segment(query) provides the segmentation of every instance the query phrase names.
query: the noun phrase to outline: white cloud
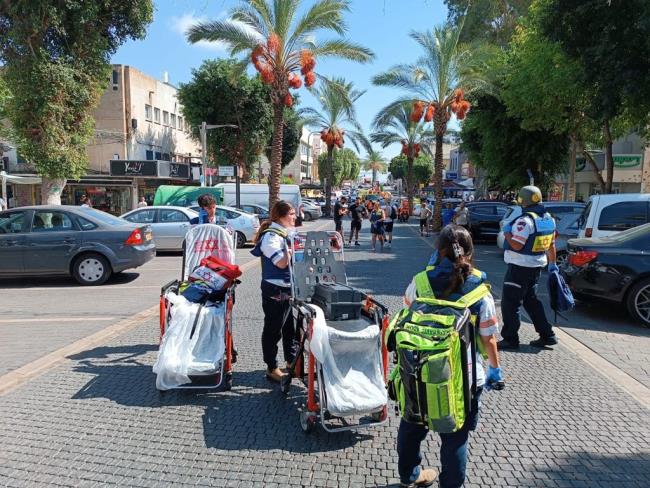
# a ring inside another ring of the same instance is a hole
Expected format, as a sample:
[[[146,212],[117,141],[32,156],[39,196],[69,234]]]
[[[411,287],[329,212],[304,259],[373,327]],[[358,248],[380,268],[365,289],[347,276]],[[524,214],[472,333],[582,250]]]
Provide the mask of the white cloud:
[[[186,13],[179,17],[175,16],[171,18],[171,24],[170,26],[173,31],[181,36],[189,43],[186,39],[187,32],[189,28],[198,23],[211,20],[205,16],[196,16],[194,11],[189,13]],[[219,42],[200,41],[191,45],[214,51],[225,52],[229,49],[227,43]]]

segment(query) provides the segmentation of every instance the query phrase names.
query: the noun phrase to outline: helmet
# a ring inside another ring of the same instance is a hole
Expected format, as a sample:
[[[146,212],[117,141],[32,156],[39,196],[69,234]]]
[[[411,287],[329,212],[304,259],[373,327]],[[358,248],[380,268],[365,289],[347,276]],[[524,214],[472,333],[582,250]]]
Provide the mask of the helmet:
[[[541,191],[538,187],[531,185],[522,187],[520,191],[518,196],[517,201],[521,206],[526,207],[538,204],[542,202],[542,195]]]

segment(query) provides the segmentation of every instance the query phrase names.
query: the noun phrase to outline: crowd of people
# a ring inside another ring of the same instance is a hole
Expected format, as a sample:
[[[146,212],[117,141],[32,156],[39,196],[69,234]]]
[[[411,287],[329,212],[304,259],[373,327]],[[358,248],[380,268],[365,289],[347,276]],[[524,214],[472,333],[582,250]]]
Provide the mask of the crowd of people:
[[[342,241],[346,242],[343,226],[343,217],[350,216],[350,227],[347,245],[351,246],[354,239],[354,246],[360,246],[359,239],[359,234],[362,227],[362,222],[366,219],[370,221],[371,244],[373,252],[377,252],[377,244],[379,244],[379,252],[383,251],[384,246],[392,247],[394,221],[397,217],[398,208],[391,200],[390,194],[386,194],[381,200],[367,200],[363,202],[360,197],[356,197],[353,203],[349,205],[347,197],[342,197],[336,201],[333,212],[334,216],[335,230],[340,234]]]

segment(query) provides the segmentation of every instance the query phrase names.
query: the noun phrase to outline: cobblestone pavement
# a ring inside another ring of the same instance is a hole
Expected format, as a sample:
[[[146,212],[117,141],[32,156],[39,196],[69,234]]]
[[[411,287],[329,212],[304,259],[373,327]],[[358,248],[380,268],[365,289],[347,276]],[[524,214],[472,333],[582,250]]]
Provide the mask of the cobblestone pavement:
[[[388,424],[358,433],[328,434],[318,431],[308,436],[301,431],[297,413],[304,399],[304,389],[295,382],[288,399],[264,379],[260,345],[261,307],[259,296],[259,267],[247,272],[239,289],[236,310],[236,342],[241,356],[236,366],[233,391],[220,393],[170,392],[161,396],[155,389],[151,368],[157,349],[157,323],[151,320],[103,346],[72,356],[69,361],[0,398],[0,486],[277,486],[382,487],[396,484],[395,436],[398,419],[392,414]],[[486,394],[479,429],[471,438],[467,487],[647,487],[650,483],[650,412],[560,345],[553,350],[537,351],[524,346],[519,352],[502,354],[508,385],[505,391]],[[405,225],[399,225],[393,249],[376,255],[367,252],[368,244],[347,254],[349,281],[373,293],[396,311],[408,280],[424,265],[431,249]],[[430,434],[424,449],[426,463],[438,466],[438,439]],[[531,326],[523,326],[523,339],[533,339]]]

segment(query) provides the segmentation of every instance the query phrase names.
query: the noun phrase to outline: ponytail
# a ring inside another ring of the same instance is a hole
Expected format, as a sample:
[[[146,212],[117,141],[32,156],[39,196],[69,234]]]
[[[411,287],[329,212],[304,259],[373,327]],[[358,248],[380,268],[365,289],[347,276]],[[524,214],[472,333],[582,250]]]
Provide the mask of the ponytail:
[[[460,289],[473,271],[473,265],[472,261],[473,251],[473,244],[471,236],[465,228],[454,224],[449,224],[440,233],[438,241],[438,251],[444,251],[445,256],[453,263],[453,270],[449,285],[442,295],[442,298],[447,298],[453,293]]]
[[[253,241],[254,244],[257,244],[258,240],[262,237],[263,232],[266,230],[271,226],[272,222],[271,220],[264,220],[260,225],[259,229],[254,238]]]

